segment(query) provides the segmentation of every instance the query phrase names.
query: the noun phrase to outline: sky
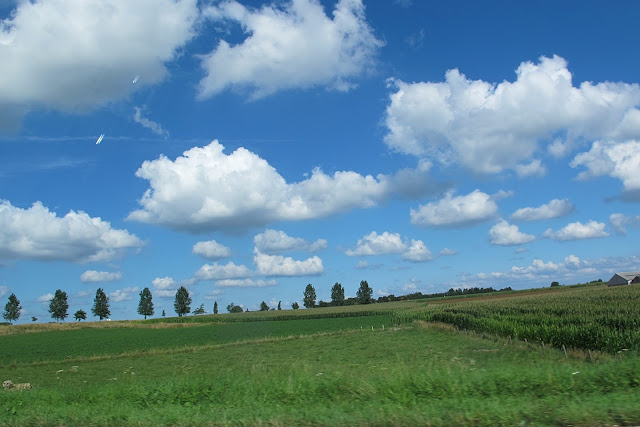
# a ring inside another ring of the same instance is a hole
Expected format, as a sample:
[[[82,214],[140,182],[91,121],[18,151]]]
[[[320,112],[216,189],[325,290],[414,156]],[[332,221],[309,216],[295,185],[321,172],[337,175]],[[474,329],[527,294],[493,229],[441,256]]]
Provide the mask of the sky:
[[[636,239],[640,236],[640,56],[640,6],[634,1],[507,1],[329,0],[255,1],[161,0],[0,0],[0,300],[15,292],[23,307],[19,323],[52,321],[47,304],[58,288],[68,293],[70,319],[79,308],[89,313],[98,287],[110,297],[112,319],[136,319],[140,291],[149,286],[157,314],[172,315],[176,288],[186,286],[192,298],[192,310],[201,305],[210,313],[216,300],[222,313],[230,302],[255,311],[262,301],[288,310],[311,282],[319,300],[329,301],[332,284],[340,282],[351,297],[365,279],[377,296],[443,292],[451,288],[485,287],[521,289],[608,279],[617,271],[640,271]]]

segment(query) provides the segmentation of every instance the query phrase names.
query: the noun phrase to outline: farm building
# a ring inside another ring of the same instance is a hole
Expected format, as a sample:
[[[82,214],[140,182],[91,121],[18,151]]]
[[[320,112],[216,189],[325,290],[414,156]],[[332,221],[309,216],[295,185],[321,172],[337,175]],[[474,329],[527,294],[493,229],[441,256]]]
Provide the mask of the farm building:
[[[607,284],[609,286],[628,285],[638,283],[640,283],[640,272],[628,272],[626,273],[618,273],[614,274]]]

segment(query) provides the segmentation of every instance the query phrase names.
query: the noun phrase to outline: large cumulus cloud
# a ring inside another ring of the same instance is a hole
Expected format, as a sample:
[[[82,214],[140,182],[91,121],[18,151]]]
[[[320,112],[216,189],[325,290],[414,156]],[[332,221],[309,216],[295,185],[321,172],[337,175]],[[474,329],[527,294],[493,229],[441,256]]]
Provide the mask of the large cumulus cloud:
[[[408,83],[398,80],[390,80],[391,93],[384,121],[388,130],[385,141],[389,147],[400,152],[435,160],[442,164],[457,163],[473,171],[483,173],[496,173],[506,170],[513,170],[521,176],[544,174],[544,165],[539,161],[544,152],[540,148],[546,144],[549,153],[554,156],[566,155],[581,140],[611,139],[620,142],[631,137],[640,135],[640,85],[634,84],[604,82],[595,84],[587,81],[575,87],[566,61],[558,56],[540,58],[538,63],[524,62],[516,69],[516,81],[495,84],[481,80],[471,80],[456,69],[447,71],[445,81]]]

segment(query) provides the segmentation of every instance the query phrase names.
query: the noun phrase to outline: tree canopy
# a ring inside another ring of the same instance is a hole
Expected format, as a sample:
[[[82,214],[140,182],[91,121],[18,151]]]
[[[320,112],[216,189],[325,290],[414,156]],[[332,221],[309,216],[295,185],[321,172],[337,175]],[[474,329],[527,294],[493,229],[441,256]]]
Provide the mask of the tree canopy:
[[[193,300],[190,298],[188,290],[183,286],[181,286],[176,293],[174,304],[174,308],[179,317],[182,317],[190,312],[190,306]]]
[[[260,311],[269,311],[269,307],[265,301],[262,301],[260,307]]]
[[[108,297],[102,288],[98,288],[94,300],[93,306],[91,310],[94,316],[99,317],[100,321],[110,316],[109,301]]]
[[[154,313],[154,306],[152,300],[152,294],[149,288],[145,287],[140,293],[140,299],[138,309],[138,314],[143,315],[146,321],[147,316],[152,316]]]
[[[193,311],[194,316],[195,315],[199,315],[207,313],[206,312],[204,307],[204,303],[197,308]]]
[[[77,321],[83,320],[86,320],[86,312],[83,310],[81,309],[75,312],[74,317]]]
[[[51,300],[49,306],[49,312],[52,318],[56,319],[56,321],[63,320],[68,316],[68,300],[67,293],[59,289],[58,289]]]
[[[307,308],[311,308],[315,306],[316,297],[316,293],[315,289],[312,284],[308,284],[305,289],[303,295],[303,305]]]
[[[361,304],[368,304],[372,302],[372,296],[373,290],[369,286],[367,282],[368,281],[361,281],[360,286],[357,292],[356,296],[358,300]]]
[[[233,303],[230,303],[227,307],[227,311],[230,313],[242,313],[243,311],[242,307]]]
[[[22,308],[20,302],[17,298],[13,292],[8,298],[8,302],[5,306],[5,310],[3,315],[4,319],[9,321],[11,324],[11,322],[19,319]]]
[[[218,304],[216,300],[214,303],[213,314],[218,314]]]
[[[345,296],[344,293],[344,288],[340,283],[336,282],[332,288],[331,291],[331,301],[332,305],[336,305],[339,306],[344,305]]]

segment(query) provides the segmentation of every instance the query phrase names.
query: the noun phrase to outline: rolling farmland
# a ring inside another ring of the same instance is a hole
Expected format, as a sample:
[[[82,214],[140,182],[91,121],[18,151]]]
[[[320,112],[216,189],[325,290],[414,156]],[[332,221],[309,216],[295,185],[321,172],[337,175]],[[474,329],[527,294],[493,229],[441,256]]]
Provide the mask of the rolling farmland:
[[[33,390],[0,393],[0,425],[221,425],[261,425],[265,426],[322,425],[631,425],[640,423],[640,361],[637,344],[637,309],[632,306],[640,287],[608,288],[591,286],[465,298],[387,303],[359,306],[189,317],[183,323],[170,318],[150,321],[6,326],[0,339],[0,374],[3,380],[32,383]],[[586,331],[591,324],[599,340],[575,342],[566,354],[556,346],[570,343],[571,331]],[[585,351],[593,341],[593,359]],[[540,339],[549,339],[543,348]]]

